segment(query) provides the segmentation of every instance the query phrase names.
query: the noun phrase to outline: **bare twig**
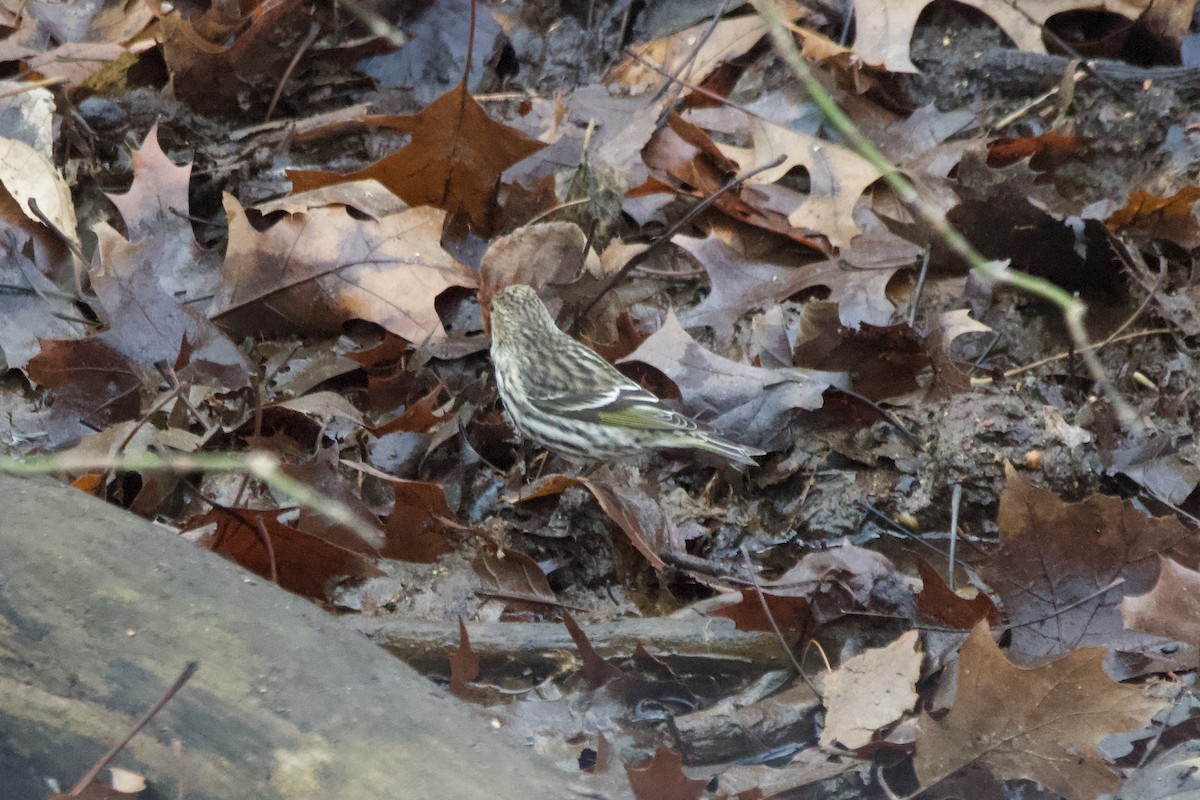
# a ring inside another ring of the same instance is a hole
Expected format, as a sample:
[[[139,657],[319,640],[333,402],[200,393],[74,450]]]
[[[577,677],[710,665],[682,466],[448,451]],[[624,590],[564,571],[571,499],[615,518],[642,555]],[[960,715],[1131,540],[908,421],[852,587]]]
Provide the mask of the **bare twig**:
[[[673,236],[714,203],[722,196],[756,175],[780,165],[787,157],[783,154],[769,162],[736,176],[716,191],[696,205],[661,236],[655,239],[646,249],[635,255],[618,271],[577,315],[568,328],[568,332],[574,332],[580,323],[597,303],[622,281],[632,270],[645,261],[655,252],[670,242]]]
[[[161,698],[134,724],[125,737],[100,758],[64,797],[79,797],[99,773],[145,726],[186,683],[195,674],[200,662],[192,661],[187,664],[182,672],[172,685],[166,690]]]

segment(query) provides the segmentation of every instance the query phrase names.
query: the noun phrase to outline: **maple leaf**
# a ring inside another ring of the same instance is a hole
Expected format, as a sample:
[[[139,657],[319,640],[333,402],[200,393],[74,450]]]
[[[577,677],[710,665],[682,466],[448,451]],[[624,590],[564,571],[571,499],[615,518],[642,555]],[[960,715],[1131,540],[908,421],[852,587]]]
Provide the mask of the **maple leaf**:
[[[359,118],[363,124],[383,126],[412,137],[407,145],[361,170],[347,174],[324,171],[287,170],[296,193],[340,182],[373,178],[413,206],[433,205],[452,215],[465,214],[475,231],[483,235],[493,232],[500,176],[506,169],[541,149],[543,144],[491,118],[461,83],[415,115],[384,116],[369,115]]]
[[[1068,503],[1023,479],[1011,465],[1006,465],[1006,487],[1001,496],[997,523],[1002,541],[999,549],[980,571],[981,577],[998,594],[1012,624],[1010,655],[1017,663],[1032,664],[1051,659],[1080,646],[1100,646],[1129,650],[1152,643],[1148,636],[1126,630],[1117,606],[1125,595],[1148,592],[1158,577],[1158,556],[1164,553],[1191,565],[1200,562],[1200,547],[1195,542],[1195,533],[1174,517],[1151,518],[1125,499],[1096,495],[1077,503]]]
[[[254,229],[238,201],[226,195],[225,204],[229,220],[229,242],[220,284],[209,313],[225,326],[250,334],[277,331],[293,335],[297,330],[326,333],[339,332],[342,323],[354,318],[374,322],[411,343],[438,342],[447,336],[433,303],[437,296],[452,286],[475,288],[477,277],[441,248],[440,241],[444,212],[427,207],[409,209],[378,219],[356,219],[340,204],[287,214],[264,231]]]
[[[984,766],[996,780],[1026,778],[1073,800],[1091,799],[1118,789],[1121,783],[1100,757],[1096,745],[1103,736],[1144,726],[1163,703],[1143,696],[1142,690],[1117,683],[1108,677],[1101,666],[1106,651],[1099,648],[1080,649],[1059,660],[1035,669],[1021,669],[1007,660],[996,645],[985,621],[975,626],[963,646],[958,659],[957,692],[949,713],[940,719],[922,714],[913,765],[922,787],[928,788],[968,766]]]

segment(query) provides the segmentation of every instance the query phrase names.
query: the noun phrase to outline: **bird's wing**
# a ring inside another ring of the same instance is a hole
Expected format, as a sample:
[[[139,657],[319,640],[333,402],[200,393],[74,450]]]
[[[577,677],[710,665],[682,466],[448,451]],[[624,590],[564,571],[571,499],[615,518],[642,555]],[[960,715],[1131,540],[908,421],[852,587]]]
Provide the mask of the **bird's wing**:
[[[557,383],[548,375],[542,375],[538,381],[530,381],[526,387],[529,400],[549,411],[599,420],[599,414],[628,415],[628,423],[618,421],[613,424],[628,424],[633,427],[658,427],[652,421],[668,411],[652,408],[660,402],[657,397],[626,377],[600,356],[584,346],[573,343],[563,354],[570,359],[564,366],[565,372]],[[636,410],[639,405],[651,406],[644,412]],[[664,425],[663,430],[677,426]]]

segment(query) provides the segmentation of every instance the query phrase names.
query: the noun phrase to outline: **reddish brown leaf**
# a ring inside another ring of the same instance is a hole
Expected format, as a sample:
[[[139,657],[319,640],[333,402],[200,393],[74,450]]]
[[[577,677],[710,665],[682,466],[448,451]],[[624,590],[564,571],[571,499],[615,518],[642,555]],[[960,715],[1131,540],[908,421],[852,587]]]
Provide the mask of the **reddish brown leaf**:
[[[733,620],[739,630],[772,632],[778,629],[790,643],[795,643],[808,638],[816,628],[807,598],[772,593],[764,590],[760,599],[759,592],[750,588],[742,588],[742,601],[722,607],[713,614]],[[766,601],[767,610],[763,610],[763,601]]]
[[[172,78],[172,85],[177,97],[196,109],[224,113],[238,111],[240,97],[250,86],[269,91],[277,84],[312,22],[311,14],[303,12],[300,0],[280,0],[260,4],[246,18],[244,26],[239,19],[220,20],[216,13],[199,18],[196,25],[175,9],[159,19],[159,38],[162,43],[162,54]],[[233,43],[227,46],[223,43],[230,32],[235,32]]]
[[[582,662],[581,675],[590,689],[594,690],[599,688],[610,681],[624,677],[623,671],[600,656],[592,645],[584,632],[570,614],[564,611],[563,616],[564,625],[567,629],[578,650]]]
[[[436,483],[399,479],[389,481],[394,494],[394,507],[384,522],[386,541],[378,552],[383,556],[400,560],[421,563],[433,563],[440,556],[455,549],[446,537],[446,525],[440,520],[452,517],[442,486]]]
[[[281,515],[292,513],[288,510],[238,509],[221,509],[217,508],[192,521],[192,530],[215,524],[215,531],[201,537],[200,544],[269,580],[274,568],[280,586],[292,592],[320,600],[327,600],[331,589],[344,580],[360,580],[384,574],[371,561],[359,554],[337,546],[278,521]]]
[[[69,341],[42,341],[42,351],[29,362],[28,370],[31,381],[53,391],[55,400],[51,418],[64,425],[64,431],[51,431],[53,441],[60,442],[74,440],[88,431],[101,429],[110,423],[135,418],[141,411],[142,372],[102,341],[92,338]],[[80,426],[81,420],[88,422],[89,428]]]
[[[738,164],[726,157],[706,133],[673,113],[665,126],[658,129],[642,151],[643,159],[660,185],[689,196],[707,197],[715,194],[738,173]],[[830,249],[822,231],[798,227],[790,223],[787,216],[775,210],[770,195],[754,186],[744,185],[739,189],[720,193],[713,206],[731,218],[784,236],[826,254]]]
[[[467,685],[478,678],[480,670],[480,656],[471,649],[469,635],[461,615],[458,619],[460,638],[460,647],[447,649],[451,668],[449,683],[450,692],[458,698],[469,702],[477,700],[481,695],[480,690]]]
[[[1000,622],[1000,614],[991,599],[981,591],[971,600],[964,599],[950,590],[940,573],[925,561],[918,559],[917,566],[923,585],[922,590],[916,595],[917,609],[921,619],[968,631],[982,620],[997,626]]]
[[[1101,665],[1106,653],[1098,648],[1080,649],[1046,666],[1027,670],[1016,667],[1003,656],[985,622],[977,625],[963,646],[958,662],[957,692],[949,713],[940,719],[922,715],[913,766],[924,789],[970,765],[982,765],[998,780],[1022,778],[1033,780],[1072,800],[1088,800],[1119,789],[1120,781],[1101,759],[1096,746],[1103,736],[1144,726],[1163,703],[1143,696],[1140,688],[1123,686],[1108,678]]]
[[[327,446],[301,463],[284,463],[279,470],[288,477],[302,483],[341,505],[343,511],[357,517],[361,527],[378,533],[370,540],[365,540],[351,528],[341,523],[336,522],[308,507],[301,508],[295,527],[336,547],[365,555],[375,555],[386,542],[377,517],[360,497],[356,487],[339,469],[337,448]]]
[[[399,150],[361,170],[347,174],[319,171],[288,170],[295,193],[345,181],[373,178],[413,206],[432,205],[452,215],[465,214],[477,234],[486,235],[495,230],[496,201],[500,176],[506,169],[541,149],[544,145],[492,119],[471,96],[464,85],[460,84],[433,102],[419,113],[411,116],[364,116],[359,120],[364,124],[381,126],[412,135],[411,141]]]
[[[1036,172],[1050,172],[1072,159],[1078,158],[1083,150],[1091,141],[1089,137],[1066,135],[1054,132],[1048,132],[1042,135],[1021,138],[1003,137],[989,143],[986,163],[991,168],[1004,168],[1029,156],[1029,166]]]
[[[1170,240],[1186,248],[1200,247],[1200,228],[1193,213],[1193,207],[1200,198],[1200,186],[1187,186],[1168,197],[1154,196],[1140,189],[1133,189],[1125,206],[1108,217],[1105,223],[1109,230],[1115,232],[1136,232],[1146,236]]]
[[[500,551],[493,546],[482,546],[471,564],[483,583],[481,592],[505,601],[509,610],[529,610],[544,611],[546,605],[558,606],[559,602],[551,588],[544,573],[530,556],[515,550]]]
[[[687,778],[682,769],[682,757],[679,752],[671,748],[660,746],[653,757],[639,764],[625,767],[635,797],[639,800],[697,800],[703,793],[709,781]]]
[[[879,401],[911,393],[919,388],[918,375],[932,364],[925,345],[907,324],[878,327],[865,323],[856,329],[843,326],[839,319],[839,306],[821,301],[810,301],[806,306],[793,351],[793,361],[797,366],[819,370],[847,372],[851,378],[851,386],[858,392],[873,400]]]

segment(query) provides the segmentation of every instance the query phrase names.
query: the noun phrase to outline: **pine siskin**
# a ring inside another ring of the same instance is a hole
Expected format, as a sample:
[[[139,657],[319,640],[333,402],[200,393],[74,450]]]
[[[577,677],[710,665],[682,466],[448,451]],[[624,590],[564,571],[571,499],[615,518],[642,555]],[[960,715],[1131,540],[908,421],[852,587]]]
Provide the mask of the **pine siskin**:
[[[764,451],[740,445],[702,429],[694,420],[661,406],[661,400],[621,374],[598,354],[561,331],[532,287],[515,283],[494,295],[491,306],[491,353],[499,392],[514,428],[524,437],[561,455],[587,460],[639,453],[652,448],[688,448],[715,453],[744,464],[755,465],[754,456],[764,455]]]

